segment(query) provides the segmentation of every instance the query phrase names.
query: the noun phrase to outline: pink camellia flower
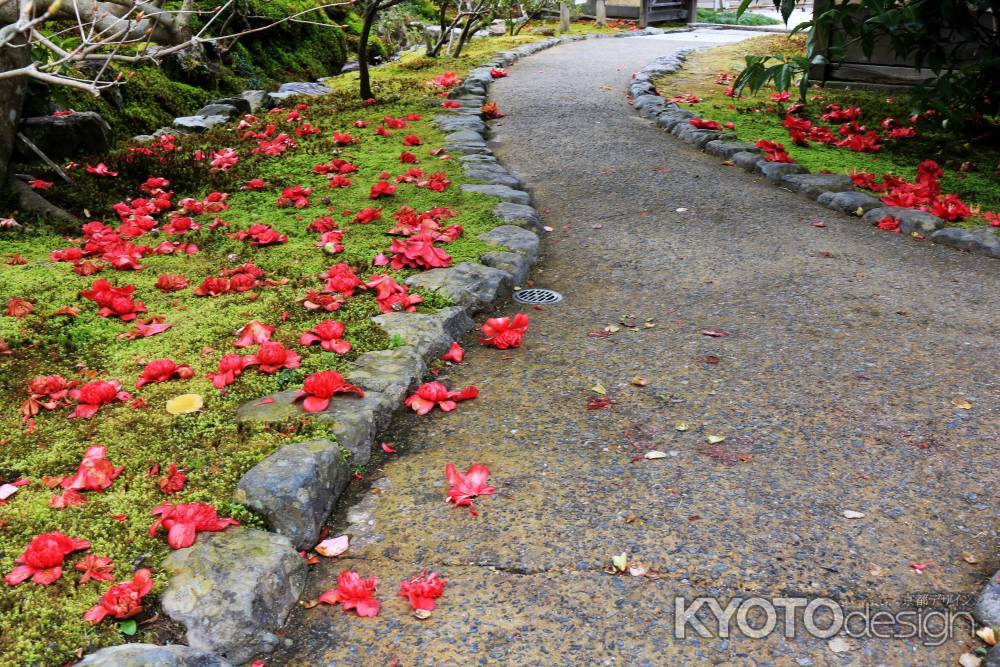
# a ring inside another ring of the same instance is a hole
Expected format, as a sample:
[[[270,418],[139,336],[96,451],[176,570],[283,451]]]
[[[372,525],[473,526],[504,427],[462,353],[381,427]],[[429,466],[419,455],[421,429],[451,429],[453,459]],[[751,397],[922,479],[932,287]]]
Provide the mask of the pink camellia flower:
[[[471,501],[478,496],[495,494],[495,487],[486,484],[490,474],[489,468],[482,464],[473,464],[464,475],[458,472],[454,465],[449,463],[445,469],[446,478],[451,486],[447,495],[447,501],[453,503],[457,506],[469,506],[470,514],[477,516]]]
[[[312,193],[312,189],[297,185],[284,189],[276,204],[280,208],[292,207],[297,208],[303,208],[310,205],[308,198]]]
[[[170,547],[174,549],[186,548],[195,543],[197,532],[214,532],[221,531],[231,525],[240,525],[237,521],[230,518],[221,518],[217,516],[217,510],[213,505],[205,503],[196,503],[175,505],[168,502],[157,506],[151,511],[152,515],[160,517],[152,524],[149,530],[150,536],[155,536],[161,526],[168,530],[167,540]]]
[[[370,276],[370,282],[365,283],[366,286],[375,290],[377,303],[383,313],[390,312],[415,312],[416,305],[423,302],[423,298],[419,295],[410,295],[407,286],[399,284],[388,275],[375,275]]]
[[[380,181],[370,188],[370,199],[377,199],[381,197],[393,195],[396,191],[396,186],[385,181]]]
[[[238,152],[232,148],[225,148],[221,150],[212,152],[210,165],[211,171],[224,171],[238,163],[239,159]]]
[[[339,293],[348,296],[353,296],[355,289],[364,289],[364,284],[346,263],[339,263],[330,267],[324,275],[326,281],[324,288],[326,291]]]
[[[102,406],[109,404],[115,401],[126,401],[131,398],[130,394],[121,390],[121,383],[116,380],[109,381],[95,380],[79,388],[70,391],[70,396],[77,401],[77,406],[68,417],[72,419],[79,418],[92,418]]]
[[[446,582],[440,578],[437,572],[427,573],[425,569],[420,575],[401,582],[399,596],[407,598],[412,610],[432,611],[435,607],[435,599],[442,596]]]
[[[140,377],[136,383],[137,390],[146,384],[153,383],[165,382],[175,377],[182,380],[190,379],[194,373],[192,368],[185,364],[179,364],[168,358],[162,358],[151,361],[146,364]]]
[[[88,541],[71,538],[59,532],[51,532],[36,536],[15,560],[19,565],[4,577],[4,581],[14,587],[30,577],[35,584],[50,585],[61,577],[65,556],[75,551],[88,549],[91,545]]]
[[[450,361],[454,363],[461,363],[464,358],[464,351],[457,341],[454,342],[446,353],[440,357],[440,360],[445,361]]]
[[[209,378],[217,389],[221,389],[233,383],[236,379],[248,365],[246,361],[250,358],[235,354],[227,354],[220,359],[217,373],[209,374]]]
[[[84,615],[84,619],[95,625],[108,616],[121,620],[128,619],[142,612],[141,599],[152,590],[153,584],[150,569],[142,568],[135,572],[132,580],[111,587],[101,598],[98,604],[90,608]]]
[[[318,599],[322,603],[333,605],[339,603],[344,611],[354,609],[359,616],[366,617],[375,617],[380,611],[380,601],[373,596],[379,582],[376,577],[363,578],[356,572],[347,569],[338,574],[337,587],[321,594]]]
[[[66,489],[60,494],[51,497],[49,504],[54,509],[62,509],[86,503],[86,498],[76,490],[72,489]]]
[[[390,264],[393,269],[412,268],[424,269],[446,267],[451,266],[452,258],[443,249],[436,247],[434,237],[428,234],[421,234],[403,239],[393,239],[390,250],[393,254]]]
[[[294,400],[297,401],[303,399],[303,410],[311,413],[323,411],[328,407],[331,399],[335,394],[352,392],[363,398],[365,393],[358,387],[347,383],[337,371],[331,370],[316,372],[306,378],[301,389]]]
[[[124,471],[124,466],[114,466],[111,461],[107,459],[107,451],[105,446],[92,446],[87,449],[75,475],[63,478],[60,484],[61,488],[71,490],[103,491],[110,487],[115,479]]]
[[[444,88],[450,88],[458,84],[461,80],[454,71],[446,71],[428,83],[432,86]]]
[[[318,323],[308,332],[302,335],[299,340],[300,344],[307,347],[318,342],[323,350],[343,355],[352,349],[351,343],[342,339],[346,327],[340,322],[332,320],[325,320]]]
[[[232,344],[239,349],[257,344],[261,344],[270,341],[274,328],[255,320],[252,320],[242,327],[239,332],[239,339]]]
[[[244,230],[240,231],[230,235],[233,239],[244,241],[253,246],[264,246],[278,244],[283,244],[288,242],[288,236],[278,232],[269,225],[259,224],[255,224]]]
[[[528,329],[529,321],[527,315],[518,312],[512,320],[510,317],[492,318],[486,320],[482,327],[483,338],[479,341],[485,345],[502,349],[515,348],[519,347],[522,339]]]
[[[257,365],[262,372],[269,374],[273,373],[283,368],[294,369],[299,367],[301,359],[300,355],[286,348],[279,342],[270,341],[261,344],[257,354],[247,356],[244,362],[246,366]]]
[[[429,382],[421,385],[416,392],[405,399],[405,405],[415,411],[419,415],[424,415],[428,413],[436,406],[445,412],[453,411],[457,406],[457,402],[471,399],[478,396],[478,388],[470,386],[458,391],[449,391],[441,382]]]
[[[109,177],[114,177],[118,175],[118,172],[112,171],[104,163],[100,163],[96,166],[86,165],[86,172],[93,175]]]
[[[86,583],[91,580],[113,581],[113,562],[110,557],[88,554],[79,562],[75,564],[74,568],[79,571],[84,573],[79,582],[81,585]]]

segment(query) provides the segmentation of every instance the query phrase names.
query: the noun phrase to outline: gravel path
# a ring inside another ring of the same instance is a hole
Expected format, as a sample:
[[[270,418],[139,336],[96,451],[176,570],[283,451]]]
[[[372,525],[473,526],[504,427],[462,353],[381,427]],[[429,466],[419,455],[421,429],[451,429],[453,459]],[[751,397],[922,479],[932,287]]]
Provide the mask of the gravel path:
[[[579,41],[522,60],[492,90],[507,118],[496,125],[496,154],[530,185],[551,232],[535,282],[565,294],[563,304],[527,311],[533,324],[523,347],[505,354],[467,342],[467,361],[441,375],[452,388],[476,383],[481,395],[451,413],[401,419],[397,453],[377,474],[375,489],[351,515],[358,537],[348,559],[319,566],[306,597],[331,587],[342,566],[380,577],[383,611],[377,619],[362,619],[322,606],[293,613],[286,649],[268,659],[268,665],[911,665],[952,664],[970,643],[968,631],[934,649],[913,640],[851,640],[843,653],[804,633],[786,640],[779,629],[766,639],[674,636],[675,596],[716,595],[724,608],[732,596],[830,596],[853,608],[869,603],[898,609],[908,592],[974,593],[997,564],[998,376],[997,261],[896,238],[758,181],[665,135],[631,112],[622,94],[631,73],[659,54],[691,44],[676,38]],[[487,463],[499,493],[477,502],[478,518],[444,504],[443,467]],[[442,571],[449,584],[431,620],[409,617],[397,582],[425,567]],[[608,576],[601,570],[621,551],[660,573],[657,578]],[[586,409],[597,383],[615,403],[604,409]],[[651,448],[669,454],[658,461],[638,458]],[[619,329],[606,338],[587,336],[611,324]],[[717,339],[701,334],[710,328],[731,334]],[[707,445],[708,435],[726,436],[722,443]]]

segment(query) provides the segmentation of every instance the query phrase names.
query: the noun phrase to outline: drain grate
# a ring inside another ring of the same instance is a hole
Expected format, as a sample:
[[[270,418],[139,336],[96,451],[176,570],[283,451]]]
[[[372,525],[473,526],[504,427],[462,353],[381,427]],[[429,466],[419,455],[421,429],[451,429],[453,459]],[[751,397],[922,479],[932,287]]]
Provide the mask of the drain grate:
[[[513,299],[517,302],[525,304],[552,304],[557,303],[563,300],[563,296],[558,292],[551,290],[539,288],[528,288],[513,293]]]

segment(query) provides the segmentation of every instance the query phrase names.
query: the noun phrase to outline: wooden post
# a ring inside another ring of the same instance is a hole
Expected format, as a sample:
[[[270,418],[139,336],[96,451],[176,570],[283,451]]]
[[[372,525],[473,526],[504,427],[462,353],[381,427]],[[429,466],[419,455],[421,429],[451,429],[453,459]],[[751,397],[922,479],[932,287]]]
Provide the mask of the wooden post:
[[[595,7],[596,21],[599,26],[606,26],[607,22],[606,4],[606,0],[596,0]]]
[[[570,28],[570,10],[567,2],[560,2],[560,32],[565,33],[569,32]]]
[[[639,0],[639,9],[638,26],[641,30],[648,26],[647,11],[647,4],[648,0]]]

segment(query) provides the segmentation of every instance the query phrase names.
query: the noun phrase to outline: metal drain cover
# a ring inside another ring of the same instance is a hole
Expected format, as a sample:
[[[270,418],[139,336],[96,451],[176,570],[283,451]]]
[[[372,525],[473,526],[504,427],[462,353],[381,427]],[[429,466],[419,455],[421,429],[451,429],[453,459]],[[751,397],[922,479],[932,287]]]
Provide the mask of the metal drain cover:
[[[514,301],[525,304],[552,304],[557,303],[563,300],[563,296],[558,292],[551,290],[539,288],[529,288],[514,292],[513,297]]]

